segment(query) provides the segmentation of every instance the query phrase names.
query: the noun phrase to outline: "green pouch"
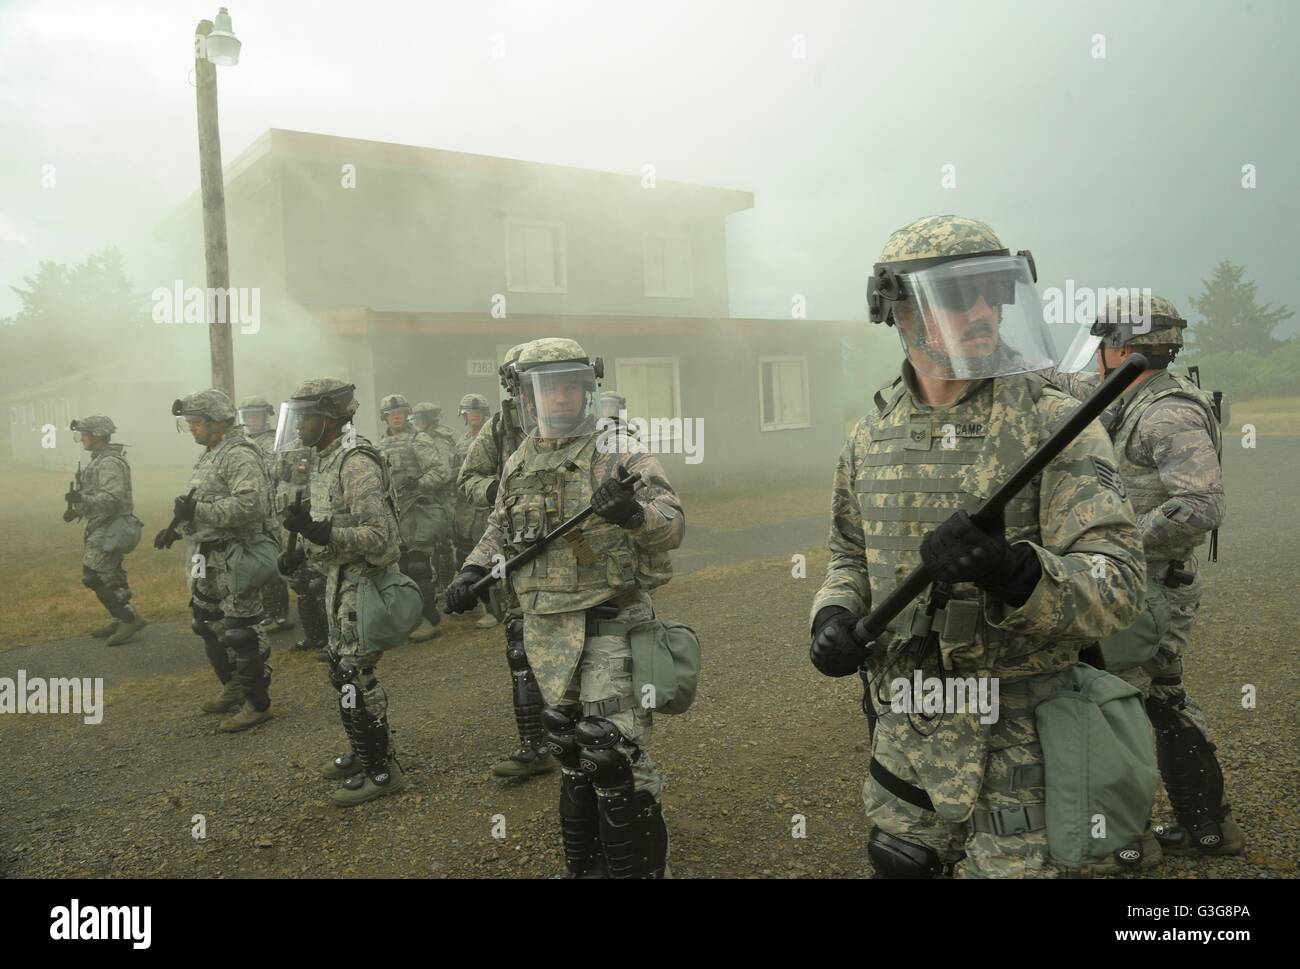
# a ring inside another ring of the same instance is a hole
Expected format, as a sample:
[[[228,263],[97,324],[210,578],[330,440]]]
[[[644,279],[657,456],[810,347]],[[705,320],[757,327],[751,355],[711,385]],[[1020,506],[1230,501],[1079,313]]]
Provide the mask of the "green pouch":
[[[1109,859],[1114,851],[1141,840],[1150,816],[1158,774],[1150,726],[1140,690],[1115,676],[1082,663],[1072,668],[1068,687],[1039,702],[1033,711],[1044,755],[1048,847],[1055,861],[1072,870]]]
[[[227,582],[231,595],[238,595],[250,589],[262,587],[278,575],[277,561],[280,551],[279,542],[265,534],[258,534],[245,543],[231,542],[226,553],[226,562],[228,574]]]
[[[1138,667],[1154,657],[1158,651],[1160,642],[1168,628],[1171,617],[1171,613],[1162,582],[1148,574],[1145,604],[1136,622],[1123,631],[1101,641],[1101,647],[1107,671],[1120,672]]]
[[[411,633],[421,623],[423,602],[419,589],[415,582],[395,568],[388,570],[357,571],[357,631],[360,644],[365,652],[387,651],[403,645]]]
[[[441,522],[439,510],[429,499],[422,497],[401,514],[399,522],[399,530],[402,545],[412,548],[431,548],[439,538]]]
[[[143,523],[133,513],[112,519],[104,529],[101,539],[101,547],[104,553],[124,555],[136,549],[141,537]]]
[[[692,628],[683,624],[655,619],[632,626],[628,633],[632,657],[634,694],[644,706],[657,712],[673,715],[684,713],[692,704],[696,693],[701,665],[701,649],[698,637]]]

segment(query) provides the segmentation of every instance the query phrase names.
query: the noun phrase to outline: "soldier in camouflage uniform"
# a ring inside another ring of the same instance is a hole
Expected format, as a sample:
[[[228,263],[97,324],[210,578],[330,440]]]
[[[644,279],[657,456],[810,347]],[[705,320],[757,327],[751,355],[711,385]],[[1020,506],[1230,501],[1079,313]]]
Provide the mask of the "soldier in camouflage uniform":
[[[95,415],[72,421],[70,430],[80,433],[81,446],[92,455],[88,466],[78,473],[77,487],[65,494],[68,507],[63,520],[85,519],[82,585],[93,591],[112,619],[108,624],[92,631],[90,636],[107,639],[107,646],[121,645],[133,638],[146,624],[129,604],[132,596],[123,564],[124,552],[119,548],[105,549],[105,538],[109,537],[109,546],[117,545],[112,539],[125,519],[139,526],[133,514],[131,473],[124,454],[125,445],[109,443],[117,428],[108,416]]]
[[[412,418],[417,428],[433,441],[440,462],[451,468],[452,477],[446,485],[440,486],[433,496],[437,527],[432,556],[434,571],[439,581],[447,581],[456,574],[459,559],[454,550],[454,520],[458,490],[455,483],[460,462],[454,433],[440,423],[442,408],[429,402],[421,402],[412,410]]]
[[[668,551],[679,546],[686,526],[682,508],[657,459],[626,441],[610,443],[596,427],[598,362],[593,366],[581,346],[569,339],[542,339],[525,345],[517,358],[517,398],[527,437],[507,460],[487,530],[446,595],[451,611],[467,611],[478,601],[470,588],[493,567],[498,555],[511,556],[590,503],[595,515],[509,578],[523,610],[525,650],[547,706],[542,716],[548,744],[562,765],[560,815],[567,869],[572,876],[662,877],[666,864],[668,840],[660,803],[660,775],[648,751],[653,717],[634,694],[628,627],[654,618],[650,593],[672,577]],[[641,474],[639,485],[626,482],[633,472]]]
[[[917,220],[891,235],[875,268],[869,294],[873,321],[898,325],[906,356],[901,377],[875,397],[876,406],[852,431],[834,473],[829,571],[811,609],[812,661],[827,676],[847,676],[865,666],[876,686],[920,668],[925,676],[998,677],[999,717],[985,725],[976,711],[950,712],[924,729],[874,688],[868,694],[876,715],[870,772],[862,793],[872,828],[867,852],[878,877],[936,877],[966,856],[960,871],[965,877],[1054,877],[1062,872],[1047,850],[1043,756],[1032,711],[1036,701],[1066,685],[1081,648],[1132,623],[1141,602],[1145,576],[1141,539],[1132,509],[1117,483],[1115,450],[1095,421],[1008,505],[1002,528],[980,529],[968,514],[1024,461],[1077,403],[1033,371],[1050,365],[1030,254],[1011,255],[986,224],[952,215]],[[923,561],[950,599],[930,618],[926,595],[903,611],[869,651],[851,636],[854,624]],[[923,639],[929,627],[938,630],[938,648],[919,655],[903,647]]]
[[[525,651],[523,614],[509,582],[494,584],[486,608],[504,624],[506,657],[511,679],[511,693],[519,744],[515,751],[493,765],[492,772],[497,777],[524,778],[554,770],[559,765],[546,748],[541,716],[545,704]],[[505,463],[522,442],[523,432],[518,416],[518,401],[508,396],[500,410],[491,417],[486,432],[475,436],[468,448],[458,475],[458,491],[471,505],[492,508],[495,504]],[[511,374],[523,344],[511,348],[506,354],[500,372],[503,388],[509,393],[513,386]]]
[[[280,573],[292,574],[304,556],[325,576],[329,631],[329,673],[332,686],[339,691],[339,711],[351,750],[332,759],[322,772],[324,778],[342,781],[331,797],[336,806],[352,806],[403,789],[404,775],[394,756],[387,715],[388,697],[374,672],[382,653],[360,638],[357,613],[359,577],[371,572],[397,572],[400,553],[398,519],[387,464],[378,449],[353,432],[351,422],[357,406],[352,385],[330,377],[303,382],[282,411],[282,439],[291,447],[310,446],[316,451],[309,482],[310,499],[284,513],[284,528],[299,534],[302,540],[292,558],[287,551],[281,556]]]
[[[453,543],[456,563],[461,565],[482,536],[492,506],[485,501],[476,505],[457,488],[453,521]],[[492,415],[490,404],[486,398],[477,394],[467,394],[460,400],[459,411],[467,429],[456,441],[455,463],[458,479],[472,442],[486,426]],[[498,624],[499,620],[484,604],[480,606],[483,616],[476,624],[480,628],[490,628]]]
[[[1183,659],[1200,604],[1202,585],[1195,552],[1224,520],[1226,501],[1220,462],[1223,443],[1211,396],[1167,368],[1183,345],[1184,320],[1169,300],[1156,296],[1144,307],[1144,298],[1131,291],[1108,302],[1092,331],[1101,341],[1098,372],[1070,374],[1053,371],[1050,378],[1078,397],[1089,395],[1106,375],[1137,350],[1147,356],[1148,368],[1105,416],[1119,461],[1119,470],[1139,520],[1147,562],[1146,596],[1156,615],[1170,615],[1152,659],[1125,670],[1115,662],[1115,640],[1101,642],[1108,668],[1142,690],[1155,732],[1158,762],[1178,823],[1157,823],[1153,832],[1163,851],[1173,854],[1235,855],[1245,852],[1244,836],[1232,817],[1206,717],[1183,684]]]
[[[388,426],[377,447],[386,460],[394,484],[401,527],[401,570],[419,586],[424,604],[424,621],[410,636],[413,641],[424,642],[441,634],[437,597],[436,574],[431,558],[443,528],[443,495],[450,490],[455,475],[451,456],[410,421],[411,407],[402,395],[388,395],[381,402],[381,412]]]
[[[278,493],[276,488],[280,475],[280,462],[274,450],[276,428],[272,418],[276,412],[268,400],[259,396],[251,396],[240,400],[237,409],[237,420],[244,428],[246,437],[263,450],[272,491],[272,510],[268,520],[268,532],[278,538],[280,531],[278,513],[281,509],[279,503],[283,495]],[[276,575],[262,588],[265,617],[259,626],[270,635],[292,628],[293,623],[289,616],[289,603],[288,586],[284,578]]]
[[[191,628],[203,641],[208,658],[224,689],[218,697],[201,705],[206,713],[238,712],[218,724],[223,733],[242,731],[270,719],[270,642],[259,624],[263,617],[261,590],[257,587],[234,591],[229,559],[233,548],[266,533],[271,490],[263,452],[235,425],[236,411],[223,391],[205,390],[173,402],[172,413],[184,419],[190,434],[204,449],[188,484],[195,494],[175,498],[174,515],[181,524],[178,531],[188,539],[186,562],[193,619]]]

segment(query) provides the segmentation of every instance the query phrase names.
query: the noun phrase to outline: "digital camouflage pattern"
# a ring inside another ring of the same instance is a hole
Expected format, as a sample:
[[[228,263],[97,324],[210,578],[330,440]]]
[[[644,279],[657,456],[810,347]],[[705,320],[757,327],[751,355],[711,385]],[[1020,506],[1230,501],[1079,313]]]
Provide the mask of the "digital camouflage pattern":
[[[88,465],[81,470],[81,500],[77,506],[78,513],[86,522],[83,549],[83,570],[94,572],[108,585],[126,586],[126,572],[121,568],[123,554],[104,552],[103,547],[104,532],[108,525],[117,518],[133,514],[133,502],[131,474],[125,455],[125,445],[110,444],[93,452]],[[85,418],[76,423],[81,424],[94,418]]]
[[[486,412],[490,412],[491,408],[487,398],[478,394],[471,393],[463,396],[460,401],[459,406],[459,410],[462,414],[469,410],[481,410]]]
[[[1004,248],[996,233],[984,222],[953,215],[937,215],[919,219],[895,231],[886,242],[878,261],[882,263],[901,262],[915,259],[962,255],[1000,250]]]
[[[410,406],[407,400],[403,395],[396,394],[386,396],[381,400],[380,409],[380,413],[386,415],[391,412],[400,409],[405,409],[410,410]]]
[[[601,434],[594,433],[552,442],[529,438],[507,459],[500,487],[485,533],[465,563],[491,570],[498,555],[509,556],[522,549],[529,535],[538,536],[589,504],[592,491],[623,466],[643,476],[635,494],[646,515],[642,526],[628,531],[594,517],[573,532],[570,539],[555,543],[510,581],[525,614],[525,649],[546,703],[559,703],[577,670],[585,641],[585,609],[612,599],[625,605],[667,581],[672,574],[667,552],[681,545],[686,517],[659,461],[628,437],[598,447]]]
[[[348,382],[335,378],[311,378],[300,384],[293,396],[293,400],[312,400],[349,386]],[[359,404],[354,396],[346,400],[331,398],[322,399],[319,407],[313,410],[331,418],[344,419],[351,417],[358,410]]]
[[[1102,316],[1106,319],[1119,323],[1149,328],[1147,332],[1126,332],[1118,345],[1128,347],[1153,346],[1184,346],[1183,332],[1187,324],[1172,302],[1165,298],[1152,295],[1148,307],[1139,290],[1128,290],[1109,299]]]
[[[521,371],[527,368],[547,363],[588,360],[587,354],[578,342],[567,338],[542,338],[521,345],[516,364]]]
[[[307,541],[302,542],[310,566],[326,577],[325,599],[329,630],[329,648],[337,657],[366,655],[366,666],[377,664],[380,655],[359,641],[356,618],[357,581],[367,571],[397,572],[399,555],[398,524],[390,503],[391,485],[378,452],[366,439],[358,436],[354,447],[345,447],[339,438],[318,454],[310,474],[311,517],[315,520],[333,519],[329,545],[319,546]],[[377,679],[362,692],[366,708],[381,719],[386,713],[387,695]]]
[[[872,753],[889,771],[929,793],[936,810],[928,813],[895,797],[870,778],[862,790],[869,818],[887,832],[933,849],[944,859],[965,847],[964,875],[1055,875],[1042,825],[1013,838],[979,835],[971,814],[1042,803],[1041,754],[1029,705],[1018,708],[1014,696],[1048,689],[1076,662],[1080,647],[1128,626],[1141,604],[1146,572],[1133,509],[1115,484],[1116,456],[1103,429],[1095,421],[1006,509],[1007,541],[1032,543],[1043,573],[1028,601],[1014,609],[966,583],[954,585],[946,616],[965,616],[965,623],[944,625],[940,641],[944,670],[931,650],[921,664],[923,675],[998,677],[1002,715],[993,725],[980,724],[978,713],[947,714],[923,736],[888,705],[888,682],[898,676],[912,677],[911,663],[896,663],[895,648],[909,637],[914,617],[925,612],[926,597],[904,611],[874,649],[869,668],[877,680],[879,718]],[[972,382],[955,402],[939,409],[923,403],[911,366],[905,362],[902,381],[855,427],[841,454],[834,476],[828,574],[812,605],[810,621],[826,606],[841,606],[862,617],[920,562],[920,539],[959,508],[972,510],[1015,470],[1078,403],[1033,372]]]
[[[193,417],[201,417],[210,421],[220,421],[235,420],[236,412],[229,398],[223,391],[210,389],[191,394],[179,400],[178,416]]]
[[[116,433],[116,426],[109,417],[102,415],[92,415],[86,417],[75,419],[71,422],[71,429],[75,432],[84,432],[106,440]]]
[[[220,608],[228,617],[247,618],[262,613],[261,590],[254,588],[236,595],[231,591],[228,581],[227,555],[231,544],[247,542],[258,534],[267,533],[271,504],[271,485],[262,451],[245,436],[240,426],[228,428],[216,447],[204,450],[192,473],[187,489],[195,489],[196,510],[193,520],[180,524],[179,531],[188,538],[186,564],[190,593],[204,609]],[[202,575],[192,575],[195,556],[201,556],[204,566]]]

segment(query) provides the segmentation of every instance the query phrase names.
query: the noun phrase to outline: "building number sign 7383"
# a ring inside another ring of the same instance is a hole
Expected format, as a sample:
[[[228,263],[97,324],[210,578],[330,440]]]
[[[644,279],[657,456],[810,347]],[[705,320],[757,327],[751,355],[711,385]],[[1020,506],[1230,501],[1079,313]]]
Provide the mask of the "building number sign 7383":
[[[471,359],[467,361],[467,375],[471,377],[494,377],[497,373],[497,367],[495,361],[491,359]]]

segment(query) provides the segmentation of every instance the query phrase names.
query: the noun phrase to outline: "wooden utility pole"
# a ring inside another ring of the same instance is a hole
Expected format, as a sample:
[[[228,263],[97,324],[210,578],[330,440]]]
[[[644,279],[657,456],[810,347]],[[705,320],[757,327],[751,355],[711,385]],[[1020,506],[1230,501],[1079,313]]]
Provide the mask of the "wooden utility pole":
[[[222,391],[235,401],[233,354],[233,325],[229,288],[229,270],[224,188],[219,133],[216,67],[206,56],[205,41],[215,27],[211,20],[202,20],[196,28],[195,61],[199,147],[206,275],[209,298],[206,305],[211,316],[209,322],[212,386]]]

